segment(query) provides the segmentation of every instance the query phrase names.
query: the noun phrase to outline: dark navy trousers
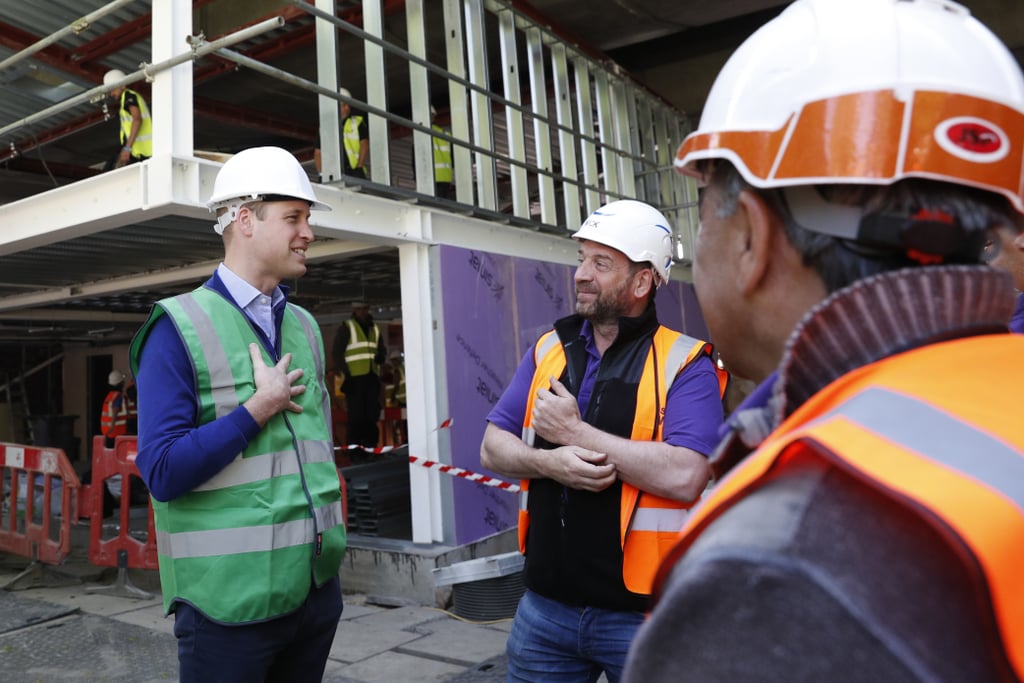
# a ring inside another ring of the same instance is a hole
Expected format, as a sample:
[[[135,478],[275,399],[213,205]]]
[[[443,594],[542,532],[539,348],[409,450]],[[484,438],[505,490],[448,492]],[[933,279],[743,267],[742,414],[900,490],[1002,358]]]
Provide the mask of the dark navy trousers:
[[[312,588],[303,605],[293,613],[261,623],[229,626],[209,620],[193,606],[183,603],[176,603],[174,633],[178,640],[179,680],[183,683],[255,683],[260,682],[303,683],[318,683],[322,680],[327,659],[343,608],[339,578],[335,577],[320,588]]]

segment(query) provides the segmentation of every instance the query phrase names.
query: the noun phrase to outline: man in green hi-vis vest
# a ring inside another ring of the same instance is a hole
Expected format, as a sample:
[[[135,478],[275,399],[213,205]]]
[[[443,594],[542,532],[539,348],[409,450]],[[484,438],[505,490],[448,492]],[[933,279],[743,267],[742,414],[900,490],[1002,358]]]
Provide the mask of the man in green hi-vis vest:
[[[317,323],[306,310],[287,302],[288,288],[279,283],[306,273],[306,252],[314,237],[308,222],[311,209],[330,209],[317,201],[305,172],[292,154],[275,146],[246,149],[227,161],[216,177],[209,207],[217,212],[216,232],[222,235],[226,256],[211,278],[194,291],[159,301],[131,343],[130,355],[139,398],[139,450],[136,463],[152,495],[164,606],[175,618],[180,681],[320,681],[343,607],[338,574],[346,543],[339,479],[334,462],[323,344]]]

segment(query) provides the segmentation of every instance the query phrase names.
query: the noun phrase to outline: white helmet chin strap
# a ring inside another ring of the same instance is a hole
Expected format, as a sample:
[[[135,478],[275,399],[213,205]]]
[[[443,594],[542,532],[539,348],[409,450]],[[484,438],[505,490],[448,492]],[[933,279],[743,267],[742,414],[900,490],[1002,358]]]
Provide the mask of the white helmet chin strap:
[[[217,221],[213,228],[218,235],[222,235],[224,231],[230,224],[236,220],[240,209],[245,205],[254,201],[259,201],[261,197],[258,194],[251,197],[230,200],[215,209],[226,208],[226,212],[217,217]]]

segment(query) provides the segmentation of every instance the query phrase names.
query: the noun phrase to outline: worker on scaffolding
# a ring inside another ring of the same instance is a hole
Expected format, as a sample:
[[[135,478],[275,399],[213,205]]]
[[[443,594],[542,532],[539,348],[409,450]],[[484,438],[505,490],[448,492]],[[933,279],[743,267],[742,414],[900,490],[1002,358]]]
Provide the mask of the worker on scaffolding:
[[[118,151],[107,163],[104,170],[110,170],[147,159],[152,156],[152,123],[149,109],[143,97],[137,92],[123,85],[110,90],[110,96],[117,101],[120,124],[119,133],[120,146]],[[103,82],[105,86],[123,81],[127,76],[122,70],[112,69],[104,75]]]

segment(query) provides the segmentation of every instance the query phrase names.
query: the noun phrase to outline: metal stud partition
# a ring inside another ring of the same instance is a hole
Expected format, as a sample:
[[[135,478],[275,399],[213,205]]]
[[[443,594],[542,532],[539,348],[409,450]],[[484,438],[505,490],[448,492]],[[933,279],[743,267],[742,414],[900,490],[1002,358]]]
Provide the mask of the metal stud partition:
[[[320,74],[317,90],[323,99],[345,100],[332,92],[338,84],[365,83],[365,91],[352,90],[351,106],[367,115],[370,143],[370,190],[402,192],[424,199],[434,196],[432,146],[435,135],[451,142],[454,173],[454,201],[479,215],[549,232],[572,232],[591,211],[616,198],[636,198],[657,206],[670,218],[676,231],[677,261],[689,261],[696,225],[696,192],[693,183],[673,172],[674,151],[688,130],[685,116],[623,73],[616,65],[565,40],[503,0],[405,0],[402,20],[395,21],[395,5],[385,0],[363,0],[361,29],[301,0],[289,1],[334,27],[336,33],[323,43],[323,51],[345,54],[344,43],[362,41],[362,73],[352,71],[361,65],[337,64],[337,74]],[[340,149],[338,123],[321,121],[321,147]],[[340,155],[325,162],[324,180],[360,185],[341,174]],[[443,114],[447,124],[442,134],[431,130],[431,105]]]

